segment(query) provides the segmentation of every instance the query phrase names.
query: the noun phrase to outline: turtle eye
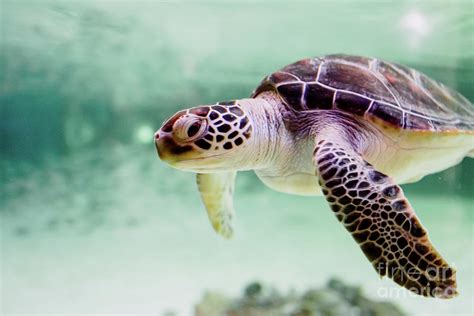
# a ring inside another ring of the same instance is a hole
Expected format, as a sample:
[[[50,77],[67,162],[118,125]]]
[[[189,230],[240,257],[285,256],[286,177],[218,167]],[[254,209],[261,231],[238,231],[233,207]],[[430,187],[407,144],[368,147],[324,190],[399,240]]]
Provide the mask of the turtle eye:
[[[173,134],[178,141],[185,142],[189,142],[194,140],[200,137],[205,131],[207,125],[205,119],[199,117],[193,116],[189,116],[185,115],[176,121],[173,126]]]
[[[188,127],[187,132],[188,137],[190,137],[190,138],[196,135],[199,131],[202,125],[202,123],[201,121],[197,121],[192,124],[192,125]]]

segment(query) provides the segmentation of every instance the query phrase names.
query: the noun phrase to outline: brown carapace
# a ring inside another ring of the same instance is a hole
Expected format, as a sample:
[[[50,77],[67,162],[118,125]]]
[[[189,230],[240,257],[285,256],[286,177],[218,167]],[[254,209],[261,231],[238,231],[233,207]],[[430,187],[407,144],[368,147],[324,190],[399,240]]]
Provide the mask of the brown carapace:
[[[323,57],[305,59],[289,65],[263,79],[252,95],[254,97],[265,91],[275,91],[279,94],[286,105],[297,111],[332,110],[338,110],[364,117],[369,119],[374,118],[379,119],[397,128],[420,130],[468,130],[474,127],[474,113],[471,103],[459,93],[415,70],[404,66],[372,58],[343,55],[329,55]]]

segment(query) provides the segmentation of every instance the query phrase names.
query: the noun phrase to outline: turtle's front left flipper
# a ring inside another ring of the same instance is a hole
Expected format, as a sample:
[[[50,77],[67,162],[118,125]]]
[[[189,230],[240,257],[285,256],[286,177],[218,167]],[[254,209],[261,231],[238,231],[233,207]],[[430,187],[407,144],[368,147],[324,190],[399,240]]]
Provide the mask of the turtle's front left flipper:
[[[231,172],[211,173],[202,174],[198,173],[196,179],[201,198],[206,208],[209,219],[215,231],[226,238],[231,238],[233,233],[232,223],[231,223],[234,213],[232,197],[234,188],[234,184],[236,175],[235,171]]]
[[[317,136],[314,160],[322,191],[338,219],[352,235],[381,277],[387,275],[400,285],[420,295],[449,298],[457,294],[455,272],[433,247],[426,232],[400,188],[392,179],[376,170],[359,155],[352,144],[336,132],[331,131]]]

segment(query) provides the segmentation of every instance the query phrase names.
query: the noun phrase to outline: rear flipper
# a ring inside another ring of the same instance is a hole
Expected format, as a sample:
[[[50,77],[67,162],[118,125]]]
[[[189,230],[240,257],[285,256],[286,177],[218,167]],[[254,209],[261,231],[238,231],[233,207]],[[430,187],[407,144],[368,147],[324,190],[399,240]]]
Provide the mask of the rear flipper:
[[[420,295],[444,298],[449,298],[457,295],[455,272],[433,247],[426,232],[403,193],[402,189],[387,176],[377,171],[354,150],[352,145],[336,132],[331,131],[318,137],[314,155],[314,160],[322,191],[338,219],[352,235],[376,270],[382,277],[387,275],[400,285]]]

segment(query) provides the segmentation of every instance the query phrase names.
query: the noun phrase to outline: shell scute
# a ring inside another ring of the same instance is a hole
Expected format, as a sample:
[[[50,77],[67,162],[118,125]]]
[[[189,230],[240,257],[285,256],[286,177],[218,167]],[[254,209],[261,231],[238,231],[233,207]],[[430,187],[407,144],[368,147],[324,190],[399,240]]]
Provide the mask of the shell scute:
[[[429,94],[435,101],[437,108],[441,108],[443,112],[450,113],[454,111],[455,113],[459,113],[462,115],[474,116],[474,110],[472,106],[469,101],[460,94],[446,87],[442,84],[434,81],[426,76],[420,74],[420,83]],[[450,115],[451,117],[454,115]]]
[[[370,59],[365,57],[360,56],[356,56],[339,54],[332,54],[334,55],[329,55],[324,58],[325,60],[329,61],[333,61],[337,62],[342,60],[343,61],[352,63],[356,65],[358,65],[365,68],[369,68],[370,66]]]
[[[320,85],[316,84],[307,84],[305,91],[305,95],[304,99],[306,100],[306,105],[308,109],[332,109],[335,91],[330,89],[325,88]]]
[[[435,129],[435,127],[432,123],[431,120],[408,113],[406,113],[405,116],[405,124],[406,128],[411,129],[426,130]]]
[[[380,62],[377,70],[387,81],[388,85],[391,89],[393,94],[396,96],[398,101],[404,109],[427,116],[436,115],[450,116],[450,111],[445,107],[434,100],[432,94],[426,93],[424,84],[417,83],[418,77],[422,82],[427,80],[432,81],[425,76],[418,73],[407,74],[411,71],[404,70],[405,67],[384,62]],[[426,105],[421,107],[420,104]]]
[[[369,112],[376,117],[382,119],[382,120],[391,124],[394,126],[403,126],[403,111],[387,104],[375,101],[372,106]]]
[[[285,69],[282,70],[295,76],[300,80],[306,82],[315,81],[317,76],[318,68],[321,62],[318,58],[311,59],[307,59],[299,61],[284,68]]]
[[[330,63],[325,63],[321,68],[319,76],[319,82],[327,86],[340,90],[350,91],[371,98],[393,103],[396,102],[390,91],[387,90],[382,81],[372,74],[369,69],[365,69],[359,66],[341,63],[332,62]]]
[[[278,71],[272,74],[268,77],[268,81],[273,82],[289,82],[297,80],[297,78],[293,75],[290,73]]]
[[[345,92],[338,91],[335,98],[334,102],[335,108],[348,112],[356,114],[363,116],[364,114],[369,108],[373,101],[368,98],[364,98],[358,95],[353,94]]]
[[[301,109],[301,99],[303,91],[303,84],[301,83],[293,83],[291,84],[286,84],[278,86],[277,89],[278,93],[284,98],[287,103],[295,109]]]

